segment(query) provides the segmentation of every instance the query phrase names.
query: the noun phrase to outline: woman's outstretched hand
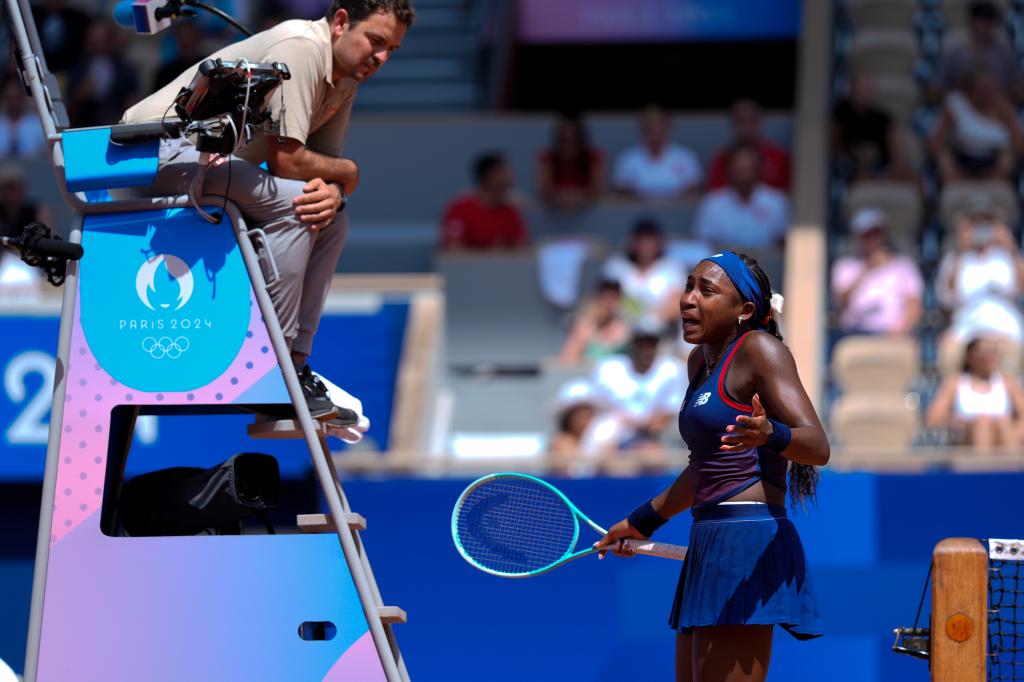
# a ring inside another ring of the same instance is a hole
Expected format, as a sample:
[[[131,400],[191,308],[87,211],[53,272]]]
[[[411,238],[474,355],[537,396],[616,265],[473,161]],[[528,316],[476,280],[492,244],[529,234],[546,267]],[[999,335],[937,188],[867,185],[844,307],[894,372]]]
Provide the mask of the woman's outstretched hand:
[[[730,425],[726,428],[727,434],[721,438],[720,451],[731,452],[743,450],[764,445],[771,439],[774,430],[761,403],[758,395],[754,394],[752,401],[752,412],[750,416],[740,415],[736,417],[736,424]]]
[[[647,538],[629,524],[628,520],[624,519],[611,527],[608,531],[601,539],[594,543],[594,547],[599,549],[598,555],[602,560],[608,550],[619,556],[634,556],[635,552],[623,546],[622,540],[629,538],[640,539],[645,539]]]

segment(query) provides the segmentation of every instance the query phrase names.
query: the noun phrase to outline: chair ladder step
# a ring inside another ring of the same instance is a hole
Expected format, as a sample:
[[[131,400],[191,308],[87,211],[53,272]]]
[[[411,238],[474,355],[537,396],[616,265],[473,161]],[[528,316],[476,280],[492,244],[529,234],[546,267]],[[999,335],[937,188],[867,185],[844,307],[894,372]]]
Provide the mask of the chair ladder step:
[[[336,532],[337,530],[333,519],[328,514],[303,514],[297,516],[297,524],[299,529],[305,533],[317,533]],[[366,518],[357,513],[350,512],[346,514],[346,520],[349,527],[353,530],[362,531],[366,530],[367,524]]]
[[[298,419],[281,419],[279,420],[261,421],[248,425],[247,432],[249,437],[255,439],[301,439],[306,438]],[[315,429],[319,432],[323,432],[324,426],[318,420],[313,420]]]
[[[383,623],[388,624],[403,624],[407,622],[407,614],[402,608],[395,606],[378,606],[377,611]]]

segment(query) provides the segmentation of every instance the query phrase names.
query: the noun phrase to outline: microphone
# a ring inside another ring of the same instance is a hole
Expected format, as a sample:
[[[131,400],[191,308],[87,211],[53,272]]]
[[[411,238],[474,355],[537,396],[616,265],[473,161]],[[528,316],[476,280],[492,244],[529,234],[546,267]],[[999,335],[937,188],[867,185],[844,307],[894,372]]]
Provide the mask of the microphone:
[[[138,34],[147,35],[153,35],[169,27],[173,20],[182,14],[180,0],[120,0],[113,9],[113,17],[116,23],[122,27],[134,29]]]
[[[23,255],[27,260],[40,260],[48,258],[59,258],[75,261],[80,260],[84,254],[84,250],[80,244],[69,243],[62,240],[23,234],[18,237],[0,237],[0,246]]]

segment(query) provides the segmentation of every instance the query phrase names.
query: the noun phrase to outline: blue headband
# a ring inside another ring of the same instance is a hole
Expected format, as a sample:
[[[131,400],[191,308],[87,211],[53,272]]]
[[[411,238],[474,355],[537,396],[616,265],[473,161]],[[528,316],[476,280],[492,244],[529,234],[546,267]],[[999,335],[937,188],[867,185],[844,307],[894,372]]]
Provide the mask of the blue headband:
[[[755,318],[758,328],[765,325],[770,310],[768,304],[764,301],[760,287],[750,269],[736,253],[729,251],[725,251],[703,259],[717,265],[726,273],[744,301],[753,303],[755,307]]]

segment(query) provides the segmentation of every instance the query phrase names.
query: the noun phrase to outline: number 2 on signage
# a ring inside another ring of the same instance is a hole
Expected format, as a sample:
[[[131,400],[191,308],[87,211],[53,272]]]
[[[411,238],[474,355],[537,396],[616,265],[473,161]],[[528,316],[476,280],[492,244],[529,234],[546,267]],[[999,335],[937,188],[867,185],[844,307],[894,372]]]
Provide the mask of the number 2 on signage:
[[[53,392],[56,361],[51,355],[37,351],[30,351],[18,355],[9,363],[4,374],[4,387],[9,398],[16,403],[24,401],[28,392],[25,379],[31,374],[40,374],[43,380],[42,384],[6,432],[7,441],[12,444],[46,444],[48,437],[49,426],[46,421],[49,411]]]

